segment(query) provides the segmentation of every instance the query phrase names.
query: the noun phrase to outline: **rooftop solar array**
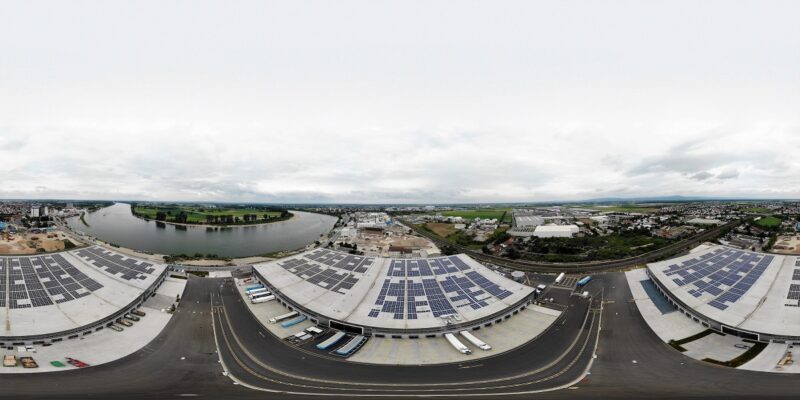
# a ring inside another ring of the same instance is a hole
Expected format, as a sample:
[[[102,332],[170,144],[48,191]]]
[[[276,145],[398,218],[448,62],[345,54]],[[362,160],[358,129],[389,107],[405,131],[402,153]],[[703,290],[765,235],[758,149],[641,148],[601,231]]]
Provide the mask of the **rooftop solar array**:
[[[83,297],[104,286],[89,277],[69,262],[60,254],[50,254],[52,255],[8,257],[0,260],[0,306],[15,309],[39,307],[62,303]],[[6,304],[6,294],[8,294],[8,304]]]
[[[405,260],[392,260],[386,272],[381,289],[372,309],[368,313],[368,317],[377,318],[384,314],[391,315],[392,319],[407,319],[412,320],[427,316],[440,317],[456,314],[456,309],[468,307],[473,310],[481,309],[497,299],[504,299],[512,294],[473,269],[457,256],[427,259]]]
[[[501,313],[527,300],[534,293],[532,288],[503,277],[464,255],[459,255],[420,259],[409,259],[359,256],[328,249],[312,249],[288,258],[268,262],[254,266],[256,275],[289,302],[293,304],[342,323],[391,329],[426,329],[479,320]]]
[[[800,268],[794,268],[792,275],[791,281],[787,295],[787,303],[784,305],[791,307],[800,307]],[[795,263],[795,267],[800,267],[800,258],[798,258]]]
[[[662,272],[680,287],[693,285],[687,292],[697,298],[707,294],[713,297],[707,304],[720,310],[724,310],[737,301],[747,292],[763,273],[772,261],[775,256],[756,253],[746,252],[741,250],[728,248],[718,248],[712,251],[676,264],[670,265]]]
[[[155,272],[155,267],[150,263],[121,255],[96,246],[75,251],[73,254],[87,260],[89,264],[94,266],[102,270],[108,274],[127,281],[134,280],[144,280]]]
[[[278,262],[280,267],[310,283],[339,294],[346,294],[359,280],[374,262],[374,258],[354,255],[322,249],[317,249],[300,257]]]
[[[0,258],[0,307],[6,307],[7,279],[6,281],[7,269],[7,262],[6,258]]]

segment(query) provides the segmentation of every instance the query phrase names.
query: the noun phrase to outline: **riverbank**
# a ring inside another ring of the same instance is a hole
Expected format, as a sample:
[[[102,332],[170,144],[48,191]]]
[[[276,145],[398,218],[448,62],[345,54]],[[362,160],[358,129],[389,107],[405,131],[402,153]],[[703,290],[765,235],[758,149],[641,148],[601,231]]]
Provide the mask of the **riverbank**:
[[[217,225],[189,223],[182,223],[167,221],[162,221],[146,218],[135,214],[131,214],[137,218],[149,222],[162,223],[175,226],[192,227],[218,229],[228,229],[235,228],[254,227],[268,225],[275,223],[288,221],[294,218],[294,214],[290,212],[290,216],[287,218],[283,218],[272,220],[266,222],[243,224],[221,224]]]
[[[64,219],[68,226],[79,235],[90,237],[127,248],[136,249],[145,253],[173,256],[168,262],[201,259],[219,260],[220,265],[230,259],[271,256],[275,253],[290,251],[323,241],[336,223],[336,218],[325,215],[292,210],[292,218],[278,223],[268,223],[245,226],[241,225],[222,227],[205,224],[178,225],[147,220],[132,215],[129,204],[118,203],[94,213],[87,213],[85,219],[90,228],[83,224],[77,216]],[[244,229],[232,229],[239,226]]]
[[[225,228],[239,226],[254,226],[290,220],[294,215],[287,210],[281,208],[252,206],[244,207],[232,207],[213,205],[206,206],[186,204],[167,204],[169,205],[132,203],[129,205],[131,214],[136,217],[148,221],[154,221],[177,226],[220,227]]]

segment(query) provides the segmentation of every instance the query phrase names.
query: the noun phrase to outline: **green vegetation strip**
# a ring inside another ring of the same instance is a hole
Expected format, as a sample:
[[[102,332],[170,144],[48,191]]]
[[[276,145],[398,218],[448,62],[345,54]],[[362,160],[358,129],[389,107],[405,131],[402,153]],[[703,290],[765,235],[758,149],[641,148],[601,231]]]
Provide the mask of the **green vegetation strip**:
[[[685,352],[687,350],[681,345],[700,339],[713,333],[720,334],[708,328],[707,330],[680,340],[674,341],[676,340],[671,340],[667,343],[677,350],[681,352]]]
[[[285,210],[280,210],[264,208],[248,207],[237,208],[233,207],[221,208],[208,208],[184,205],[177,205],[155,206],[134,204],[131,208],[133,214],[137,217],[160,221],[193,224],[228,225],[263,223],[281,221],[291,218],[292,214]]]
[[[81,212],[80,216],[80,220],[85,226],[90,227],[90,225],[86,222],[85,217],[86,212]]]
[[[444,211],[440,215],[447,217],[461,217],[465,219],[472,220],[476,218],[487,219],[496,219],[501,222],[508,214],[508,218],[510,218],[510,208],[503,208],[501,209],[488,209],[466,210]]]
[[[770,217],[764,217],[755,222],[755,224],[761,227],[766,228],[773,228],[777,227],[781,224],[782,220],[779,218],[772,216],[768,216]]]
[[[766,348],[767,344],[765,343],[757,342],[752,345],[748,350],[737,357],[731,360],[727,361],[720,361],[708,358],[701,360],[707,362],[714,364],[735,368],[736,368],[746,363],[754,358],[762,351]]]

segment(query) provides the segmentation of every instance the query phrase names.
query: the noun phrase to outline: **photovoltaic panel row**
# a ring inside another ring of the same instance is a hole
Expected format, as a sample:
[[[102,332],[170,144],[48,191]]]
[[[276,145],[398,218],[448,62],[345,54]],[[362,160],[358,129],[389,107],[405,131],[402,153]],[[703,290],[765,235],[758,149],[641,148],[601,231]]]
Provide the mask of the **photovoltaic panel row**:
[[[374,262],[374,258],[370,257],[366,257],[337,252],[325,249],[317,249],[310,253],[303,256],[304,257],[321,264],[336,268],[342,270],[353,272],[361,274],[367,272],[368,268]]]
[[[787,300],[790,300],[785,306],[796,307],[800,307],[800,268],[793,269],[793,274],[792,279],[793,283],[791,283],[789,289],[787,293]]]
[[[362,266],[368,261],[365,257],[349,258],[354,256],[347,254],[342,254],[344,257],[334,260],[333,258],[327,257],[329,252],[315,252],[309,257],[294,258],[279,262],[278,265],[287,271],[310,283],[331,291],[341,294],[345,294],[359,281],[361,274],[356,275],[353,271],[358,270],[363,267],[365,272],[367,268]],[[327,264],[323,261],[323,256],[328,261]],[[339,268],[339,266],[344,266],[347,268]]]
[[[86,296],[103,286],[80,271],[59,254],[52,255],[9,258],[6,262],[9,280],[6,286],[4,273],[2,287],[8,289],[9,297],[11,301],[9,305],[11,309],[47,306],[56,303],[62,303]]]
[[[670,265],[664,272],[666,276],[672,276],[675,283],[679,286],[691,285],[695,286],[687,292],[695,297],[700,297],[706,293],[715,297],[707,304],[720,310],[724,310],[737,301],[754,285],[772,261],[775,256],[750,253],[735,249],[717,249],[713,251],[683,262],[683,263]]]
[[[0,258],[0,307],[6,307],[6,300],[7,284],[6,280],[7,268],[7,264],[8,262],[6,258]]]
[[[143,280],[155,271],[153,264],[120,255],[98,247],[92,247],[75,251],[74,254],[89,261],[90,264],[95,266],[112,276],[117,276],[124,280]]]

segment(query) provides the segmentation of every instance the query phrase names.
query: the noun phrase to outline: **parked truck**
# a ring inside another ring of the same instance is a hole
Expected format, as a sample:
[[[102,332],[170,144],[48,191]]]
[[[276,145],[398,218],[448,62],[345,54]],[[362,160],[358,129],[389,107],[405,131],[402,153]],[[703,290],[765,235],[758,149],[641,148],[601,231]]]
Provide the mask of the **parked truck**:
[[[565,277],[565,273],[562,272],[556,277],[555,282],[557,284],[561,283],[564,279]]]
[[[577,287],[580,288],[581,288],[590,282],[592,278],[592,276],[586,276],[578,281],[577,283]]]
[[[460,335],[464,337],[468,341],[474,345],[482,350],[487,351],[491,350],[493,348],[473,335],[468,331],[465,330],[460,332]]]
[[[274,317],[269,320],[270,323],[275,323],[294,317],[298,315],[297,311],[293,311],[279,316]]]
[[[252,304],[257,304],[275,300],[276,296],[272,295],[265,294],[265,295],[252,298],[251,301]]]
[[[471,350],[462,343],[451,333],[445,333],[445,337],[450,344],[458,351],[463,354],[468,355],[472,353]]]

